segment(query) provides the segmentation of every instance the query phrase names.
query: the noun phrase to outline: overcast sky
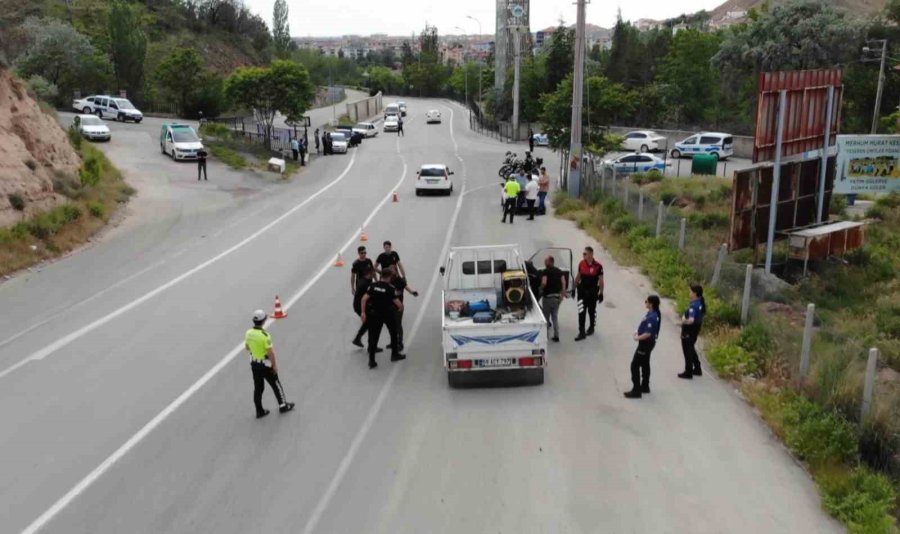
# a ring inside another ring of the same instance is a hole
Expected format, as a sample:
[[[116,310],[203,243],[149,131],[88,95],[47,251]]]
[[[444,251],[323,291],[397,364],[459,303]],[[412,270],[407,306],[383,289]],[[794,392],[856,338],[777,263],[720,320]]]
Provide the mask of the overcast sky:
[[[494,0],[288,0],[290,32],[294,37],[315,36],[338,36],[348,34],[368,35],[374,33],[385,33],[391,35],[407,35],[421,30],[426,22],[437,26],[440,34],[462,33],[454,27],[461,26],[468,33],[477,33],[477,24],[466,17],[470,15],[480,20],[483,33],[493,33],[495,24]],[[593,0],[587,7],[587,22],[608,28],[614,24],[617,10],[621,7],[623,18],[630,21],[645,18],[664,19],[704,9],[712,10],[725,0]],[[576,10],[573,0],[531,0],[531,31],[555,25],[561,17],[569,24],[574,23]],[[245,0],[246,5],[263,17],[271,27],[273,0]]]

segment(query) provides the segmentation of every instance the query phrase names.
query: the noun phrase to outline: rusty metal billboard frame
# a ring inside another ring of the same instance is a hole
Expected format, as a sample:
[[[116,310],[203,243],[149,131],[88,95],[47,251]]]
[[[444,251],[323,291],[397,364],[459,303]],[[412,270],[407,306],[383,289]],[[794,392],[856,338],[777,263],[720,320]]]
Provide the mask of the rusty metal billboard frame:
[[[765,72],[759,74],[756,131],[754,139],[753,163],[775,161],[776,153],[779,100],[780,93],[784,90],[786,102],[781,157],[788,157],[819,149],[825,144],[826,126],[830,126],[828,146],[835,145],[839,127],[842,96],[842,70],[809,70],[784,72]],[[827,124],[829,87],[835,87],[832,102],[831,125]]]
[[[783,232],[816,224],[816,213],[821,201],[826,206],[830,203],[835,177],[836,157],[832,155],[827,160],[825,187],[824,191],[820,191],[821,159],[786,162],[781,165],[774,235],[779,239],[785,238]],[[775,167],[771,165],[758,165],[734,173],[731,228],[728,248],[732,251],[753,247],[755,251],[759,244],[765,242],[769,232],[771,200]]]

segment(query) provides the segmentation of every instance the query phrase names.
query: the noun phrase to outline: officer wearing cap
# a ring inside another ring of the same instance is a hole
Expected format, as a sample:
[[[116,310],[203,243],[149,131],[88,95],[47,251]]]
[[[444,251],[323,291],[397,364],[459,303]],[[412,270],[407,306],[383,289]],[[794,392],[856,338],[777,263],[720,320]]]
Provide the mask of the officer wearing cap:
[[[392,353],[391,358],[392,362],[404,360],[406,356],[400,353],[400,343],[396,326],[397,311],[403,311],[403,303],[396,297],[396,289],[392,284],[393,269],[386,269],[382,274],[381,280],[371,283],[361,301],[361,321],[368,326],[368,345],[369,361],[368,365],[371,370],[378,366],[375,357],[382,328],[386,326],[390,335]]]
[[[253,317],[253,327],[245,333],[245,346],[251,356],[251,367],[254,384],[254,400],[257,418],[266,417],[270,412],[262,407],[262,396],[265,382],[269,383],[279,405],[279,412],[284,413],[291,411],[294,407],[294,403],[286,401],[283,389],[278,376],[278,366],[270,334],[263,327],[268,315],[262,310],[255,310]]]

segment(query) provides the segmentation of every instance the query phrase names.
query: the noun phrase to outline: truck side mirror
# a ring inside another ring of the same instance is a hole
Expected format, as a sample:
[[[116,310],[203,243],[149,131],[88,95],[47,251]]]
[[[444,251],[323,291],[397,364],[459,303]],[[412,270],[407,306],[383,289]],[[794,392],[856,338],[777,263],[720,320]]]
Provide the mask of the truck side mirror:
[[[442,277],[444,276],[446,271],[444,266],[443,268],[443,266],[439,268],[439,272]]]

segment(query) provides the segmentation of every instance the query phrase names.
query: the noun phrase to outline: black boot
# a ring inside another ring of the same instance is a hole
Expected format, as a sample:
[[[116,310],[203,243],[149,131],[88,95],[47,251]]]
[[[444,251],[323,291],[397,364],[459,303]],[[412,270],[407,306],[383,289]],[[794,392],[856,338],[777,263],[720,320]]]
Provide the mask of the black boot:
[[[688,380],[692,379],[693,375],[694,374],[690,371],[684,371],[683,373],[679,373],[677,376],[682,379],[688,379]]]
[[[632,389],[632,390],[624,393],[624,397],[626,398],[633,399],[639,399],[643,396],[642,395],[641,391],[638,389]]]
[[[377,367],[377,363],[374,358],[375,357],[370,357],[368,364],[369,369],[373,369]]]
[[[295,403],[291,402],[286,402],[286,403],[279,407],[279,412],[282,413],[286,413],[294,409]]]
[[[364,346],[362,342],[360,337],[357,337],[353,339],[352,344],[360,348],[364,348]]]
[[[650,391],[649,385],[642,385],[641,390],[640,390],[642,394],[648,394],[652,391]]]
[[[585,333],[582,332],[578,334],[578,335],[575,339],[575,341],[580,341],[586,339],[586,337]]]
[[[265,409],[261,411],[257,411],[256,418],[258,419],[262,418],[266,416],[270,413],[269,410],[265,410]]]

